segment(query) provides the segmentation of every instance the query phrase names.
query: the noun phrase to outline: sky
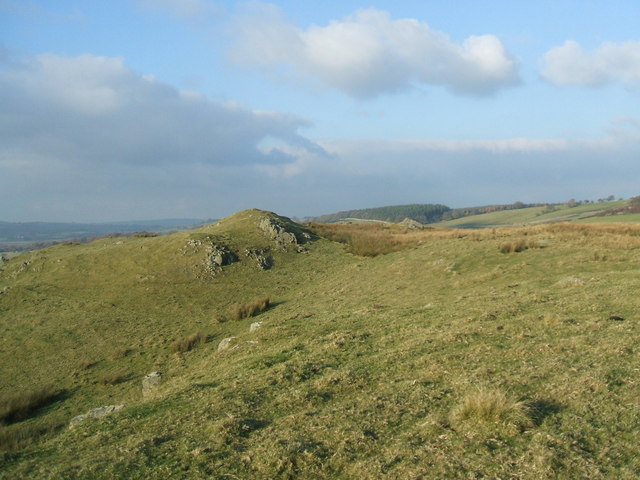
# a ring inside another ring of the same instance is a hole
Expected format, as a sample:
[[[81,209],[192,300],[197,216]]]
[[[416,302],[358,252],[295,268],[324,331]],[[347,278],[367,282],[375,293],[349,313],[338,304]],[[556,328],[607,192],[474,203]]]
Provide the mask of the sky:
[[[438,203],[456,207],[519,202],[557,202],[640,195],[640,3],[636,0],[510,0],[338,1],[114,0],[0,0],[0,221],[60,221],[93,222],[171,218],[220,218],[246,208],[259,208],[298,218],[351,209],[414,203]]]

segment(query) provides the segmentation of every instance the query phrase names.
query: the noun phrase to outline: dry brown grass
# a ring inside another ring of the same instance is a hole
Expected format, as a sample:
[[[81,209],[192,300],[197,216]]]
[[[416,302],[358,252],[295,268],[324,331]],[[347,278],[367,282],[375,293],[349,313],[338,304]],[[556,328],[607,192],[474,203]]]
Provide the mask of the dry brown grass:
[[[172,345],[172,351],[176,353],[181,353],[189,351],[198,346],[206,343],[208,339],[208,335],[202,331],[199,331],[189,336],[175,341],[174,341]]]
[[[535,241],[527,239],[519,239],[519,240],[508,242],[502,243],[499,250],[503,253],[515,253],[524,251],[531,248],[538,248],[539,246]]]
[[[443,229],[427,228],[420,230],[414,230],[398,224],[385,223],[375,224],[352,224],[338,223],[328,224],[312,223],[306,226],[315,234],[336,242],[345,244],[350,252],[356,255],[372,257],[415,247],[431,239],[442,238],[464,238],[470,235],[480,238],[486,235],[486,233],[452,229]]]
[[[240,320],[252,317],[268,309],[270,305],[270,301],[268,297],[261,297],[248,304],[232,304],[228,310],[228,316],[234,320]]]
[[[25,392],[21,392],[5,396],[0,398],[0,423],[8,424],[28,418],[30,414],[36,410],[53,402],[60,392],[50,385],[36,390]]]
[[[461,403],[454,408],[449,416],[452,425],[459,428],[465,425],[500,425],[514,427],[521,430],[533,424],[530,410],[526,404],[512,398],[501,390],[479,390],[464,397]]]
[[[19,424],[8,427],[4,427],[0,426],[0,451],[13,451],[21,449],[32,444],[38,439],[44,435],[50,434],[62,428],[64,424],[60,423],[49,422],[43,425],[25,424]]]
[[[99,379],[99,383],[103,385],[116,385],[124,382],[128,380],[128,376],[127,372],[123,370],[119,370],[119,371],[106,374],[102,375]]]

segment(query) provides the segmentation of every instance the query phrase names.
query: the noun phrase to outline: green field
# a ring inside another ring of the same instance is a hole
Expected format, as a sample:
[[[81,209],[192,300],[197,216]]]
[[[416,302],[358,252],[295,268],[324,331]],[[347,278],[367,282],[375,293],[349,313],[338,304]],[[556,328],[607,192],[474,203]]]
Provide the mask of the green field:
[[[592,203],[570,207],[565,204],[553,206],[553,211],[547,211],[547,207],[533,207],[509,210],[505,210],[459,218],[454,220],[440,222],[434,225],[440,226],[462,228],[482,228],[500,226],[520,225],[562,221],[563,222],[577,223],[598,221],[603,222],[632,222],[637,221],[638,215],[618,215],[614,217],[591,217],[596,213],[606,210],[621,207],[628,202],[623,200],[614,202]],[[635,219],[626,219],[631,216]]]
[[[410,233],[381,226],[369,237],[381,245],[393,241],[393,253],[364,257],[348,252],[352,247],[312,235],[306,240],[300,227],[266,212],[251,209],[198,230],[151,238],[104,238],[88,244],[65,244],[21,255],[0,267],[0,479],[218,478],[223,479],[430,479],[434,478],[631,479],[640,477],[640,372],[639,325],[637,293],[640,288],[640,226],[613,224],[581,225],[556,224],[478,230],[430,229]],[[265,216],[281,223],[302,245],[280,242],[256,227]],[[229,312],[268,295],[271,307],[256,316],[238,320]],[[122,409],[101,419],[88,419],[70,429],[69,420],[98,406],[125,405]],[[237,253],[238,261],[212,271],[210,260],[215,245]],[[32,399],[39,388],[51,394],[21,416],[11,413],[17,398]],[[149,395],[142,396],[141,379],[152,371],[162,371],[162,384]],[[207,341],[185,351],[179,345],[198,332]],[[261,270],[247,249],[270,258],[271,269]],[[218,352],[218,344],[226,337],[236,337],[233,348]],[[524,215],[523,211],[496,212]]]

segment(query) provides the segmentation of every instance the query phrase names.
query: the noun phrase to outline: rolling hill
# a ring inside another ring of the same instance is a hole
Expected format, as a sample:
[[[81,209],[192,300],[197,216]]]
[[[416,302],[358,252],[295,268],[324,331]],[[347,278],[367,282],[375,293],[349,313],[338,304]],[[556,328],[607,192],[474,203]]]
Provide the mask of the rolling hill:
[[[328,235],[267,211],[248,210],[195,230],[154,237],[102,238],[86,244],[63,244],[17,256],[0,267],[0,479],[226,478],[279,479],[480,478],[638,478],[640,469],[637,432],[640,428],[637,292],[640,287],[640,225],[604,223],[589,225],[558,223],[476,230],[434,228],[411,231],[395,225],[339,225]],[[361,239],[378,248],[362,257],[356,248]],[[150,378],[161,379],[156,386],[141,387]]]

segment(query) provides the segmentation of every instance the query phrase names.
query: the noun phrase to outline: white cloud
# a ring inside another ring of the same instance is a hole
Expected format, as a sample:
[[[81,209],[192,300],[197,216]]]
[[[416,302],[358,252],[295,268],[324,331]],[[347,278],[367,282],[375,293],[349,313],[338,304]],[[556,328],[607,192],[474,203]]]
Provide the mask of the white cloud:
[[[64,57],[53,55],[41,55],[25,63],[0,69],[0,102],[3,106],[0,116],[0,155],[21,150],[25,155],[56,158],[79,163],[119,162],[151,165],[164,163],[249,164],[292,162],[292,158],[278,152],[262,153],[257,146],[267,135],[281,139],[284,143],[304,144],[305,148],[319,148],[297,134],[297,129],[308,124],[303,119],[272,112],[254,112],[237,105],[225,105],[214,102],[201,95],[182,91],[157,81],[151,76],[143,76],[129,69],[122,59],[92,56]]]
[[[366,98],[410,88],[416,83],[442,86],[458,94],[477,95],[490,95],[505,87],[520,83],[517,60],[507,52],[500,40],[494,35],[471,36],[460,45],[453,43],[448,36],[415,19],[394,19],[386,12],[374,9],[360,10],[342,20],[335,20],[324,26],[311,26],[305,30],[300,29],[285,20],[278,9],[273,5],[253,2],[240,15],[234,28],[236,43],[230,53],[233,60],[242,65],[253,66],[284,74],[292,73],[303,78],[315,78],[325,85],[357,98]]]
[[[622,43],[605,42],[591,52],[586,52],[576,41],[566,41],[563,45],[550,49],[544,56],[542,74],[543,78],[554,84],[562,86],[572,85],[601,86],[618,82],[630,87],[640,87],[640,42],[631,41]]]

